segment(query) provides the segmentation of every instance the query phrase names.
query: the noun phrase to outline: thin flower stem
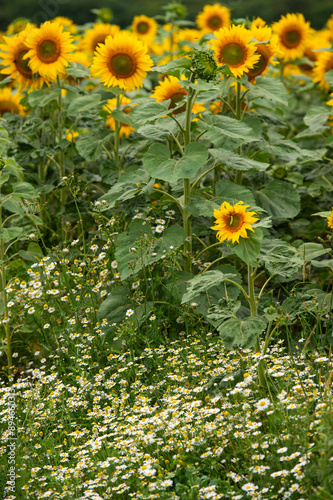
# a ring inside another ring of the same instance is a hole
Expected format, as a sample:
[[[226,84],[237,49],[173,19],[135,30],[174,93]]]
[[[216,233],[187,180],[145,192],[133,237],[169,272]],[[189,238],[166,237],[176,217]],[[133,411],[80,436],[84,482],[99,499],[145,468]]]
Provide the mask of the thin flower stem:
[[[115,126],[114,147],[114,158],[117,166],[119,166],[119,152],[120,136],[120,132],[121,124],[119,120],[115,119]],[[116,97],[116,106],[117,112],[120,108],[120,97],[119,93]]]

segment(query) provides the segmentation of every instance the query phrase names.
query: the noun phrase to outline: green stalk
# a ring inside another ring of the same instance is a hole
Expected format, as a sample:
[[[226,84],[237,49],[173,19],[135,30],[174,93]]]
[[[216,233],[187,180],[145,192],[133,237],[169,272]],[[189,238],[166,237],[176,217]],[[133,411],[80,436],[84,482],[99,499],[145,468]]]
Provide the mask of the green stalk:
[[[3,302],[4,306],[4,317],[7,319],[9,315],[7,304],[8,301],[6,289],[6,266],[4,261],[5,255],[5,251],[4,242],[3,238],[0,238],[0,259],[1,263],[0,272],[0,288],[1,298]],[[8,366],[9,380],[11,378],[13,371],[12,347],[11,342],[11,335],[9,329],[9,325],[7,322],[3,324],[5,332],[7,345],[6,346],[6,351]],[[2,205],[0,205],[0,228],[3,224],[2,209]]]
[[[248,300],[250,307],[251,313],[251,317],[257,317],[257,301],[255,296],[254,287],[254,281],[255,273],[252,266],[248,265]],[[260,359],[258,366],[258,374],[260,387],[266,391],[268,391],[268,387],[267,382],[265,375],[265,368],[264,361]],[[254,346],[254,353],[261,353],[260,342],[259,335]]]
[[[241,100],[242,102],[241,95],[241,83],[237,80],[236,87],[236,110],[235,117],[237,120],[241,120]],[[235,182],[236,184],[241,185],[242,185],[242,178],[243,172],[239,170],[236,173]]]
[[[57,76],[57,82],[60,93],[58,99],[58,142],[62,141],[63,129],[63,120],[61,116],[62,106],[62,100],[61,89],[62,89],[59,76]],[[58,160],[59,167],[60,181],[62,181],[62,179],[65,175],[65,157],[63,151],[59,151]],[[61,188],[60,193],[60,208],[61,214],[63,213],[66,201],[66,186]],[[65,235],[62,224],[62,234],[65,239]]]
[[[184,182],[183,184],[184,188],[183,217],[183,224],[186,236],[186,239],[184,247],[185,257],[185,261],[184,270],[192,274],[192,216],[185,208],[189,201],[189,197],[191,193],[191,187],[189,178],[184,178]],[[192,102],[195,93],[193,89],[189,87],[188,89],[186,107],[186,116],[185,125],[184,142],[185,148],[190,144],[191,140],[191,128],[192,106]],[[194,80],[193,75],[190,78],[192,82]]]
[[[120,132],[121,124],[119,120],[115,119],[115,127],[114,146],[114,158],[117,165],[118,167],[119,165],[119,152],[120,136]],[[116,106],[117,112],[120,108],[120,97],[119,93],[116,97]]]

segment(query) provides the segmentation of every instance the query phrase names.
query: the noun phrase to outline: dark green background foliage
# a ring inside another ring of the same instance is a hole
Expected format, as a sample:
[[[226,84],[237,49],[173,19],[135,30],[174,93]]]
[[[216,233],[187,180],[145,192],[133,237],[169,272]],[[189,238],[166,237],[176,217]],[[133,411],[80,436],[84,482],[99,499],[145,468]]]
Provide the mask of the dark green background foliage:
[[[117,0],[28,0],[0,0],[0,29],[4,30],[9,23],[16,18],[24,16],[38,24],[58,15],[69,17],[78,24],[95,21],[95,16],[91,12],[92,8],[96,9],[104,7],[110,8],[114,14],[113,22],[124,28],[130,24],[134,15],[143,14],[154,16],[163,13],[162,7],[169,2],[165,0],[144,0],[140,2]],[[279,19],[281,15],[290,12],[301,12],[310,20],[313,27],[317,29],[321,28],[333,11],[332,0],[326,0],[315,1],[311,0],[281,0],[274,2],[267,0],[229,0],[221,3],[231,9],[232,15],[235,18],[259,16],[270,23]],[[215,3],[214,1],[208,2],[200,0],[183,0],[187,8],[187,19],[194,21],[197,14],[206,3]]]

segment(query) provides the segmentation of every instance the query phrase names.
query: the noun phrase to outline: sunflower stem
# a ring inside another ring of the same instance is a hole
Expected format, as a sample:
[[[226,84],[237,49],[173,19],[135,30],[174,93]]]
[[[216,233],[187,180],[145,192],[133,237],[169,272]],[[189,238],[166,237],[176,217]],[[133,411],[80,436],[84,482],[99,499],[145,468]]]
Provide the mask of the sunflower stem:
[[[120,136],[120,132],[121,124],[119,120],[115,119],[115,125],[114,146],[114,157],[117,167],[119,167],[119,152]],[[117,112],[120,108],[120,104],[121,104],[120,100],[120,96],[119,93],[116,97],[116,106]]]
[[[183,224],[186,236],[184,248],[185,256],[185,261],[184,270],[192,274],[192,216],[189,211],[185,208],[189,201],[189,197],[191,193],[191,186],[189,178],[184,178],[184,182],[183,184],[184,188],[183,217]],[[192,100],[194,96],[195,92],[190,86],[187,91],[186,114],[185,125],[184,142],[185,148],[190,144],[191,140],[191,128],[192,106]],[[190,78],[191,82],[194,82],[195,78],[193,73]]]
[[[0,293],[4,308],[4,316],[7,320],[3,324],[5,332],[6,342],[6,352],[7,358],[9,379],[11,379],[13,372],[12,347],[11,342],[11,335],[9,329],[9,325],[7,321],[9,316],[7,303],[8,303],[6,288],[6,264],[4,260],[6,252],[3,238],[0,238],[0,258],[1,262],[0,273]],[[0,227],[3,228],[3,223],[2,204],[0,206]],[[2,175],[0,172],[0,176]]]
[[[251,313],[251,317],[257,317],[257,299],[255,295],[254,286],[255,271],[252,266],[248,265],[248,300],[250,307]],[[269,390],[265,374],[265,365],[264,360],[260,359],[258,366],[258,375],[260,387],[266,394]],[[254,349],[254,353],[261,355],[260,340],[258,335]]]
[[[58,87],[60,91],[58,99],[58,143],[60,143],[62,139],[63,131],[63,119],[61,113],[63,104],[61,91],[62,89],[60,79],[58,74],[57,76],[57,81]],[[65,175],[65,159],[64,152],[60,150],[59,153],[58,158],[60,181],[62,181],[62,179]],[[64,209],[66,201],[66,195],[67,187],[65,186],[60,189],[60,212],[63,218]],[[64,230],[64,226],[62,223],[62,234],[65,238]]]

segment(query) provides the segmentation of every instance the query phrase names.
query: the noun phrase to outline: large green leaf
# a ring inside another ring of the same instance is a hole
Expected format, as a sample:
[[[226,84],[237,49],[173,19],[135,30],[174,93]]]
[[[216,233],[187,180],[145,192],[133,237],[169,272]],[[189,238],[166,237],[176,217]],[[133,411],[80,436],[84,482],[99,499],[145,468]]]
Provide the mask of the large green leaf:
[[[131,222],[126,231],[118,235],[116,242],[116,249],[115,256],[120,274],[121,278],[125,279],[131,275],[139,272],[143,267],[156,262],[172,250],[177,248],[183,244],[186,238],[185,232],[182,227],[175,225],[171,226],[165,231],[161,237],[155,239],[150,226],[147,222],[139,219],[136,219]]]
[[[220,139],[221,135],[223,135],[233,139],[238,139],[244,143],[247,143],[258,140],[258,136],[254,129],[247,124],[241,121],[231,117],[219,115],[207,116],[207,123],[204,122],[200,123],[201,128],[207,131],[205,134],[205,138],[208,138],[214,143]]]
[[[100,110],[101,106],[100,101],[101,103],[101,95],[97,93],[93,93],[95,94],[90,94],[82,96],[78,96],[73,99],[68,108],[68,116],[75,116],[85,114],[89,111],[94,110],[97,114]]]
[[[244,84],[249,90],[247,95],[247,99],[250,100],[260,98],[265,98],[270,101],[274,101],[280,103],[284,105],[288,105],[288,95],[285,87],[283,83],[276,78],[263,77],[259,76],[255,78],[256,80],[254,85],[248,82]]]
[[[214,213],[214,209],[219,209],[221,205],[219,205],[213,201],[207,199],[200,196],[191,196],[190,201],[185,207],[193,216],[198,217],[202,216],[207,217],[212,217]]]
[[[329,117],[331,113],[331,111],[328,107],[324,107],[324,105],[319,106],[314,106],[309,109],[306,114],[304,118],[305,123],[310,129],[314,131],[322,128],[322,126],[326,124]]]
[[[214,158],[220,162],[224,163],[225,166],[238,170],[246,171],[252,169],[259,171],[265,171],[270,165],[269,163],[265,163],[251,159],[246,156],[239,155],[232,152],[228,150],[221,148],[216,149],[210,149],[209,152]]]
[[[171,184],[175,184],[179,179],[192,177],[206,162],[208,154],[208,149],[201,143],[195,142],[189,144],[185,149],[185,155],[177,159],[170,159],[167,146],[157,143],[153,144],[143,158],[143,164],[146,170],[153,178],[167,181]]]
[[[61,91],[61,89],[56,87],[57,88],[53,87],[46,92],[42,89],[35,90],[30,93],[28,99],[29,104],[32,108],[39,107],[43,107],[50,103],[51,102],[56,100],[60,97]]]
[[[302,258],[302,262],[305,263],[310,261],[330,252],[330,248],[324,248],[322,244],[313,242],[305,242],[298,246],[297,249],[300,254]]]
[[[25,182],[17,182],[12,185],[14,194],[22,198],[32,199],[38,197],[38,193],[34,187],[29,183]]]
[[[137,106],[133,107],[132,114],[133,119],[135,122],[144,124],[150,121],[152,121],[163,116],[167,114],[168,110],[168,103],[162,102],[164,103],[159,103],[152,101],[147,101],[149,102],[144,102]]]
[[[98,139],[90,134],[84,134],[79,136],[75,143],[77,150],[82,157],[88,161],[95,161],[99,159],[102,153],[102,147],[112,136],[112,134],[109,134],[102,139]]]
[[[19,227],[10,227],[8,228],[0,227],[0,238],[3,239],[4,243],[6,243],[10,241],[11,240],[18,238],[23,232],[23,228]]]
[[[230,181],[222,180],[217,182],[216,187],[216,196],[212,201],[221,205],[225,201],[233,205],[234,204],[240,201],[242,201],[246,204],[253,206],[255,205],[255,200],[252,192],[248,189]]]
[[[106,299],[102,303],[97,312],[97,318],[100,323],[103,319],[107,319],[109,324],[116,323],[120,323],[124,318],[126,314],[126,310],[130,308],[132,304],[129,300],[128,295],[128,287],[124,285],[113,289]]]
[[[258,204],[267,211],[270,216],[277,218],[293,218],[300,212],[300,195],[292,185],[291,183],[278,180],[273,180],[263,189],[257,192]]]
[[[308,160],[321,160],[323,156],[326,152],[326,149],[316,149],[310,150],[302,148],[295,143],[291,140],[282,140],[263,141],[259,142],[258,146],[262,152],[266,152],[275,156],[283,160],[289,161],[293,161],[297,159]]]
[[[262,231],[257,228],[254,231],[248,230],[247,231],[248,238],[239,237],[239,243],[234,243],[231,247],[235,254],[247,264],[254,267],[258,266],[257,259],[260,252],[261,242],[263,235]]]
[[[8,172],[12,175],[13,175],[18,179],[22,179],[23,175],[23,168],[19,165],[17,164],[15,160],[11,158],[7,158],[5,161],[5,167]]]
[[[23,216],[25,212],[24,211],[21,197],[18,195],[14,194],[10,194],[2,201],[0,201],[1,205],[7,210],[8,210],[13,213],[20,214],[18,215]]]
[[[234,350],[240,348],[247,349],[254,346],[259,336],[266,328],[266,324],[262,319],[254,317],[247,317],[242,320],[238,318],[231,318],[221,324],[218,328],[218,330],[225,346],[229,350]]]

